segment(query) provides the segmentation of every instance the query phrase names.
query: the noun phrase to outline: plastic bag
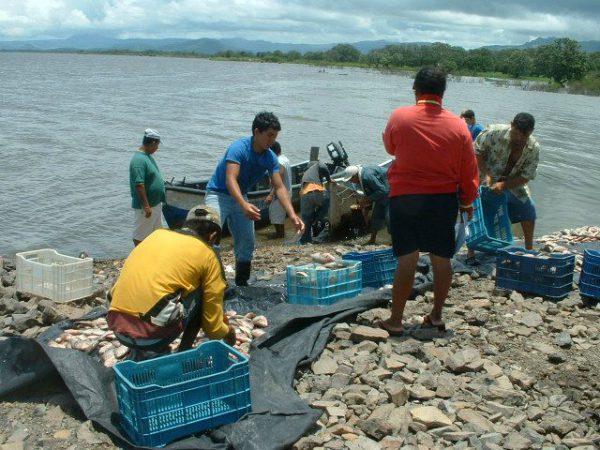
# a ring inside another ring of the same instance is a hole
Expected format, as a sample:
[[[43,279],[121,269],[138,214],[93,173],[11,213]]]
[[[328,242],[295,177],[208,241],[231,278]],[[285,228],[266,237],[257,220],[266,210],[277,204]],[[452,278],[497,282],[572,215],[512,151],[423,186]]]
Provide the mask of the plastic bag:
[[[462,212],[459,217],[455,226],[455,246],[454,255],[458,252],[465,243],[469,231],[468,228],[468,216],[466,212]]]

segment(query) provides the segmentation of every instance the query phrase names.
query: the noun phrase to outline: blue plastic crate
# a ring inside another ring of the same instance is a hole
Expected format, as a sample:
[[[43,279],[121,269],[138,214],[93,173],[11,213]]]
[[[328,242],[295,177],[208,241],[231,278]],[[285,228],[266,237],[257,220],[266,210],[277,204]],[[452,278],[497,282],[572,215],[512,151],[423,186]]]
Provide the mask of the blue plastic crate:
[[[344,260],[362,261],[362,286],[378,288],[388,284],[392,284],[397,266],[397,259],[393,254],[392,248],[383,250],[367,252],[353,252],[347,253],[342,256]]]
[[[488,253],[495,253],[498,249],[506,247],[512,244],[513,240],[512,229],[508,214],[506,194],[504,193],[500,195],[495,194],[488,188],[483,185],[480,189],[480,194],[473,204],[474,209],[472,218],[468,224],[468,231],[466,241],[468,248]]]
[[[181,437],[236,421],[251,410],[251,404],[248,359],[231,347],[220,341],[209,341],[193,349],[140,362],[126,361],[114,365],[115,382],[122,426],[131,441],[140,446],[161,447]]]
[[[335,261],[342,264],[346,267],[331,269],[325,268],[321,265],[315,263],[299,266],[287,266],[287,290],[289,303],[308,305],[330,305],[339,301],[357,296],[362,291],[362,263],[358,261],[343,261]]]
[[[584,252],[583,264],[579,283],[580,295],[596,299],[600,299],[600,251],[596,250],[585,249]]]
[[[583,263],[582,268],[582,272],[592,275],[600,276],[600,251],[598,250],[585,249],[584,252]]]
[[[522,248],[514,247],[506,249],[498,249],[496,260],[496,286],[539,295],[553,299],[559,299],[565,297],[572,289],[575,261],[575,255],[556,254],[544,255],[539,252],[526,250]]]

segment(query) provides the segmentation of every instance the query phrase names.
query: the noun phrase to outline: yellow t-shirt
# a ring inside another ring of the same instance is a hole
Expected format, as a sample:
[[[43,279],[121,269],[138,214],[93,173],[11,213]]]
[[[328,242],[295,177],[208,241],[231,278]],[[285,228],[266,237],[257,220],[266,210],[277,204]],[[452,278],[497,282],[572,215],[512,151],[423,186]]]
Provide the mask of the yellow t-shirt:
[[[182,290],[184,296],[201,287],[203,297],[202,314],[202,327],[207,336],[212,339],[220,339],[227,335],[228,327],[223,320],[223,297],[226,285],[219,258],[210,247],[198,238],[165,229],[160,229],[153,232],[133,250],[126,260],[120,275],[112,291],[112,299],[110,310],[138,317],[145,314],[161,299],[165,296]]]

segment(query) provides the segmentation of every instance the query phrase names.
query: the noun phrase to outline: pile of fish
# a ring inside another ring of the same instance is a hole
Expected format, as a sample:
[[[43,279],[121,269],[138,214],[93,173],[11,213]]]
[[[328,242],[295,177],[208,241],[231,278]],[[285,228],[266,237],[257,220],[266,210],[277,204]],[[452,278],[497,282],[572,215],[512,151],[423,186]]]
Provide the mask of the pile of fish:
[[[584,226],[576,229],[567,229],[549,234],[536,239],[536,242],[543,244],[544,251],[560,252],[564,252],[569,250],[563,245],[567,244],[592,242],[600,240],[600,226]]]
[[[580,272],[583,262],[583,254],[567,247],[569,244],[586,243],[596,242],[600,240],[600,226],[584,226],[579,228],[562,230],[536,239],[537,243],[541,244],[540,251],[550,253],[573,253],[576,257],[576,270]]]
[[[74,323],[75,328],[67,329],[57,338],[48,342],[49,347],[78,350],[93,355],[97,355],[103,364],[107,367],[111,367],[116,363],[126,358],[129,353],[129,348],[118,341],[113,331],[109,330],[107,320],[103,317],[93,320],[81,320]],[[268,321],[266,317],[252,312],[239,316],[236,311],[230,310],[225,312],[225,322],[233,326],[236,331],[236,344],[234,348],[247,355],[253,340],[265,334],[268,326]],[[201,329],[193,345],[195,347],[209,340]],[[178,338],[169,345],[169,352],[175,352],[181,340]]]

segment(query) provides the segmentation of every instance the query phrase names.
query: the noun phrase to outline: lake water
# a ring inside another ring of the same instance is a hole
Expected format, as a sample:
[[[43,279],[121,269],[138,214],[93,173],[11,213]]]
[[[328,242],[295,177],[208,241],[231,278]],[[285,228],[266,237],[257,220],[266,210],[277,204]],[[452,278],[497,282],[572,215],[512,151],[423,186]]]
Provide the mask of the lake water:
[[[230,141],[249,134],[252,120],[258,110],[275,111],[283,126],[278,140],[293,163],[307,159],[311,146],[320,146],[324,156],[327,142],[342,140],[353,163],[378,163],[387,158],[380,135],[393,108],[414,103],[411,78],[368,70],[327,68],[324,72],[311,66],[209,61],[200,59],[90,55],[0,53],[0,178],[3,186],[0,204],[0,255],[42,248],[52,248],[72,256],[84,251],[96,258],[125,257],[131,249],[132,218],[128,182],[128,164],[133,151],[138,148],[144,128],[151,127],[159,130],[164,138],[156,158],[164,177],[209,177]],[[600,222],[600,147],[597,140],[600,121],[600,98],[522,90],[515,87],[499,87],[478,78],[449,82],[444,107],[457,113],[466,108],[474,109],[481,124],[508,123],[518,111],[530,111],[537,120],[535,135],[543,147],[537,179],[531,185],[539,216],[535,235]]]

